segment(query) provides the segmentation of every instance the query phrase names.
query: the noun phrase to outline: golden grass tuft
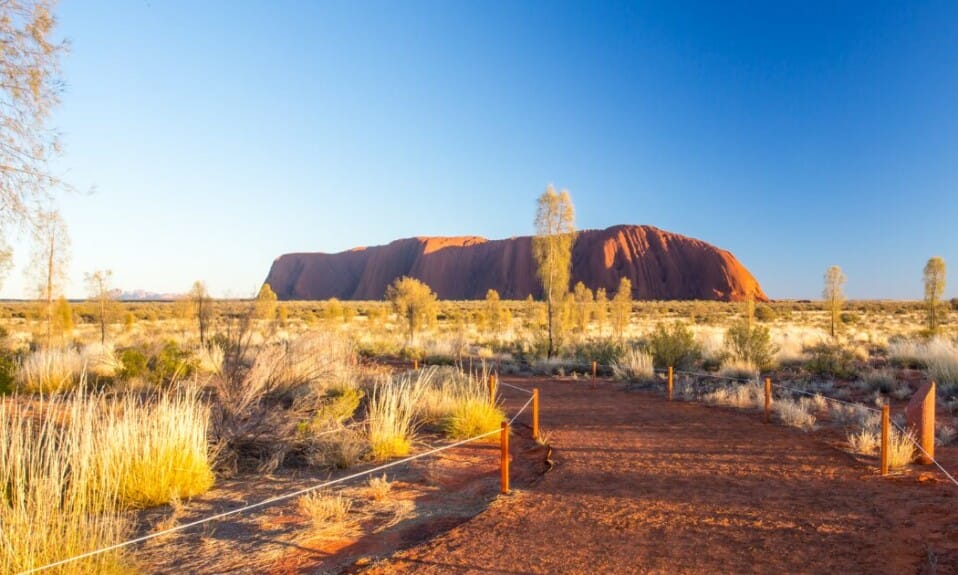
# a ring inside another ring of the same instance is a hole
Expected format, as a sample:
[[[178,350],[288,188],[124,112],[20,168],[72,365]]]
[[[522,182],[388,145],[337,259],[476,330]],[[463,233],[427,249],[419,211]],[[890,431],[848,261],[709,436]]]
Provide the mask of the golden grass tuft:
[[[102,412],[93,400],[82,397],[33,404],[26,398],[13,396],[0,403],[0,476],[3,480],[5,500],[0,503],[0,573],[18,573],[114,544],[126,539],[131,532],[131,526],[123,514],[113,489],[114,479],[98,465],[98,455],[106,438],[98,431]],[[67,575],[92,573],[107,574],[128,572],[128,560],[122,552],[114,551],[66,564],[51,572]]]
[[[499,429],[505,416],[499,407],[490,403],[487,398],[464,398],[456,403],[452,412],[445,421],[444,430],[447,436],[453,439],[466,439]],[[496,436],[489,436],[489,440],[497,440]]]
[[[198,398],[196,391],[182,390],[143,400],[130,395],[120,401],[118,413],[109,417],[104,423],[104,433],[108,438],[99,456],[103,466],[117,476],[117,495],[125,505],[137,508],[155,506],[205,493],[214,483],[207,440],[209,409]]]
[[[405,373],[400,379],[383,381],[374,387],[369,397],[367,418],[367,433],[371,454],[375,460],[381,461],[396,457],[402,457],[409,454],[418,424],[416,418],[418,410],[418,404],[423,394],[424,386]]]
[[[37,350],[24,358],[16,374],[16,381],[21,391],[29,393],[58,393],[72,390],[79,386],[85,375],[86,361],[80,353],[72,349],[63,349],[52,348]]]
[[[914,440],[914,435],[910,432],[903,433],[894,428],[890,430],[889,442],[888,459],[890,469],[897,469],[905,467],[915,459],[916,451]]]
[[[392,484],[388,479],[385,473],[381,476],[374,476],[369,478],[367,482],[366,494],[367,494],[369,498],[375,501],[381,501],[387,498],[391,492],[392,488]]]
[[[353,502],[344,496],[325,491],[315,491],[302,496],[297,501],[299,511],[312,522],[315,535],[325,538],[344,538],[355,534],[357,530],[357,523],[349,517]]]

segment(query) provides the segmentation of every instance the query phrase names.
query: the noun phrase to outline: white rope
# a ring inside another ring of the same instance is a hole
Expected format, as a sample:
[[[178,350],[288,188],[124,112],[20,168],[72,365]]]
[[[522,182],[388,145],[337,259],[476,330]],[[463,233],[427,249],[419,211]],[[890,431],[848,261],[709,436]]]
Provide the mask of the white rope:
[[[520,391],[531,395],[533,392],[524,388],[514,385],[502,381],[498,381],[499,385]]]
[[[694,372],[686,371],[674,370],[673,373],[678,374],[683,374],[698,377],[726,380],[740,382],[744,382],[751,381],[752,378],[733,377],[716,375],[707,373]]]
[[[790,387],[772,382],[772,386],[813,397],[818,396],[826,400],[854,407],[859,407],[871,411],[880,413],[882,410],[860,403],[846,401],[826,396],[819,393],[813,393],[808,391]]]
[[[140,543],[251,510],[300,496],[313,491],[334,485],[391,468],[481,439],[502,432],[498,429],[463,440],[373,468],[286,494],[277,496],[252,504],[160,531],[71,557],[39,567],[20,572],[19,575],[26,575],[42,571]],[[531,403],[531,399],[522,407],[510,421],[510,425]]]
[[[958,486],[958,480],[953,476],[933,457],[929,454],[913,436],[895,422],[891,422],[894,427],[904,436],[908,438],[925,456],[932,460],[933,463],[946,475],[951,482]]]
[[[524,412],[531,403],[535,397],[530,397],[527,401],[513,417],[509,422],[510,427],[516,419]]]

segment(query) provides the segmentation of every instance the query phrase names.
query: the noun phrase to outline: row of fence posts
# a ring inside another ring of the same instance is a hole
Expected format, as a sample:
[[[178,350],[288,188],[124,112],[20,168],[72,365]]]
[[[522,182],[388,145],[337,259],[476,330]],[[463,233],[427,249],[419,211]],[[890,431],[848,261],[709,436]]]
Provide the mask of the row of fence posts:
[[[509,424],[506,420],[501,423],[500,440],[501,450],[500,459],[501,485],[501,493],[505,494],[509,493]],[[881,443],[880,468],[882,477],[889,473],[890,428],[890,408],[885,404],[882,408],[881,425]],[[764,414],[763,421],[767,424],[771,422],[772,389],[771,378],[766,377],[764,381]],[[533,391],[532,406],[533,410],[532,423],[532,440],[539,440],[539,391],[536,387]],[[673,401],[674,379],[674,368],[670,365],[667,372],[667,391],[668,401]],[[490,403],[495,403],[497,387],[497,378],[496,374],[490,374],[488,383],[490,398]],[[592,361],[592,387],[597,387],[597,361]],[[933,446],[923,446],[927,454],[933,453]],[[413,359],[413,369],[418,369],[418,359]]]
[[[882,406],[881,427],[881,443],[880,468],[882,477],[888,475],[889,469],[890,437],[890,408],[887,404]],[[771,378],[766,377],[764,383],[764,423],[769,424],[771,420],[772,388]],[[667,371],[667,393],[668,401],[673,401],[674,377],[674,369],[670,366]],[[928,458],[932,458],[934,443],[924,445],[929,442],[922,438],[922,449]],[[592,361],[592,386],[596,387],[596,371],[597,363]],[[934,401],[934,387],[930,398]],[[934,412],[933,404],[930,411]]]

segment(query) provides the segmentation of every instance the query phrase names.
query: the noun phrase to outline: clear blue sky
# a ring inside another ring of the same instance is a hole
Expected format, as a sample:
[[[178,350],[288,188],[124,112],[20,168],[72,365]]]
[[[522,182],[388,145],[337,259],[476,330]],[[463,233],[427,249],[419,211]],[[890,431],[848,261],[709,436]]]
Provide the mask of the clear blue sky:
[[[96,186],[93,195],[75,194],[60,200],[74,241],[70,295],[83,296],[82,273],[111,267],[118,288],[182,293],[198,278],[216,295],[246,296],[257,290],[275,256],[293,251],[337,251],[417,235],[478,235],[495,238],[531,234],[535,199],[549,183],[571,190],[579,228],[601,228],[620,223],[647,224],[693,236],[730,250],[752,271],[772,298],[819,298],[825,268],[838,263],[848,275],[847,294],[855,298],[921,298],[921,267],[933,254],[958,267],[958,3],[745,2],[624,4],[477,2],[202,2],[65,0],[58,9],[59,31],[73,46],[62,67],[67,88],[53,123],[62,131],[65,151],[56,168],[81,190]],[[22,297],[25,282],[20,268],[9,274],[0,296]],[[19,264],[29,250],[17,243]],[[958,295],[954,282],[945,295]]]

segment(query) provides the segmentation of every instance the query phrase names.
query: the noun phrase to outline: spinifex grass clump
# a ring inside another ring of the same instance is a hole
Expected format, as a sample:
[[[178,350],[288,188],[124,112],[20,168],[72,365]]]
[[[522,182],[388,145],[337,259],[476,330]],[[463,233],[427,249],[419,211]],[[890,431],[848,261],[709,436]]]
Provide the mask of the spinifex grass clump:
[[[630,381],[638,381],[651,380],[654,376],[653,359],[652,355],[636,347],[628,347],[621,355],[618,359],[612,363],[612,367],[614,378]]]
[[[888,461],[890,469],[896,469],[904,467],[912,462],[915,458],[916,450],[914,440],[914,435],[910,432],[902,432],[894,428],[890,430],[889,438]]]
[[[115,492],[116,476],[99,465],[99,455],[112,439],[100,432],[102,411],[92,397],[77,397],[36,404],[25,398],[14,396],[0,404],[0,485],[4,486],[0,503],[0,573],[18,573],[124,541],[130,532],[130,526],[123,515]],[[122,553],[114,551],[66,564],[51,572],[63,574],[106,574],[127,572]]]
[[[37,350],[24,358],[16,375],[17,384],[22,391],[33,393],[55,393],[69,391],[77,387],[83,378],[86,362],[78,351],[71,349],[63,349],[52,348]]]
[[[431,423],[438,423],[447,436],[454,439],[467,439],[499,428],[504,415],[490,391],[489,384],[491,373],[484,369],[481,374],[471,375],[452,368],[430,369],[420,377],[420,384],[423,388],[421,403],[423,419]]]
[[[452,439],[466,439],[499,429],[504,418],[504,414],[498,406],[490,401],[487,397],[464,397],[457,399],[454,409],[446,420],[444,427],[446,434]]]
[[[104,468],[116,476],[117,494],[122,503],[131,507],[146,507],[168,503],[172,500],[188,498],[205,492],[213,485],[213,479],[207,441],[209,410],[198,398],[196,391],[178,391],[143,400],[133,396],[125,396],[101,424],[105,438],[102,450],[98,455]]]
[[[367,431],[373,458],[381,461],[396,457],[401,457],[409,454],[418,423],[416,417],[425,386],[420,384],[416,377],[405,373],[397,379],[380,381],[369,394]]]

